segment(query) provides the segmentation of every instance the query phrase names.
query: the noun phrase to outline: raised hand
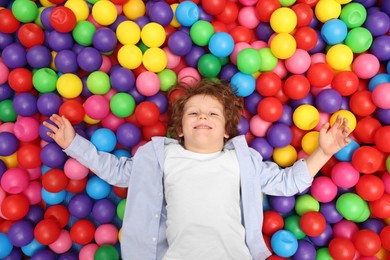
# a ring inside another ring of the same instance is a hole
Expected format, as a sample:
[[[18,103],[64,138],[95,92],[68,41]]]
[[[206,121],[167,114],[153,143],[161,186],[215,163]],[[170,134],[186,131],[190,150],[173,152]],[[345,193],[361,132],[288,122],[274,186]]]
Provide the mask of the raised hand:
[[[53,139],[60,147],[64,149],[68,147],[73,140],[75,136],[75,131],[69,120],[66,117],[62,116],[62,117],[56,114],[53,114],[49,119],[55,124],[52,124],[46,121],[43,122],[43,125],[50,129],[52,131],[47,132],[47,135]]]
[[[348,126],[348,121],[345,117],[343,120],[339,114],[334,124],[330,127],[329,123],[324,124],[320,131],[319,142],[319,147],[325,155],[330,156],[337,152],[350,142],[348,135],[350,134],[350,130]]]

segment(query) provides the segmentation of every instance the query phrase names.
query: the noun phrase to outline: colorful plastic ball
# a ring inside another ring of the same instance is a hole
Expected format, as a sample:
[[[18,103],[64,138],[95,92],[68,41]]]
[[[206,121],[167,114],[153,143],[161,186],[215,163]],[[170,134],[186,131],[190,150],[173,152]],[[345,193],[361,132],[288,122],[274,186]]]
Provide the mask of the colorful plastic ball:
[[[21,44],[28,48],[39,45],[42,45],[44,41],[44,33],[42,29],[36,24],[32,23],[26,23],[28,24],[23,24],[18,30],[18,39],[20,40]]]
[[[130,69],[135,69],[139,67],[142,63],[142,57],[143,55],[141,50],[137,46],[132,44],[128,44],[121,47],[118,52],[118,61],[121,66]],[[130,59],[128,58],[131,57]]]
[[[10,241],[9,236],[6,236],[8,235],[4,233],[0,233],[0,257],[6,259],[11,253],[13,248],[13,244]]]
[[[115,245],[118,240],[118,230],[114,225],[110,223],[105,223],[107,224],[103,224],[97,227],[95,233],[95,240],[98,245],[104,245],[108,244],[111,245]]]
[[[354,245],[357,250],[361,255],[366,256],[374,256],[381,248],[381,240],[378,234],[371,230],[365,229],[361,230],[359,230],[356,234],[353,240]]]
[[[29,142],[35,140],[39,135],[39,130],[38,132],[39,125],[38,121],[35,118],[31,117],[20,117],[15,121],[14,132],[15,136],[21,141],[25,142]]]
[[[135,77],[133,72],[129,69],[119,66],[113,68],[110,73],[110,81],[112,88],[113,88],[118,91],[122,92],[126,92],[132,88],[134,87],[135,81]]]
[[[119,254],[118,252],[113,245],[108,245],[108,244],[106,245],[102,245],[96,250],[94,255],[94,259],[101,259],[114,260],[118,260],[119,258]]]
[[[66,159],[66,155],[58,145],[54,143],[49,143],[42,148],[41,153],[41,157],[42,163],[52,168],[59,167],[57,166],[63,165],[64,162],[65,164]]]
[[[188,33],[181,31],[177,31],[173,33],[169,36],[168,42],[168,46],[170,51],[174,54],[178,56],[185,56],[191,51],[192,47],[192,43],[190,35]]]
[[[277,33],[288,33],[292,32],[295,28],[297,24],[297,17],[294,11],[291,9],[287,7],[281,7],[277,9],[271,14],[270,21],[270,25],[273,30]]]
[[[33,116],[37,111],[37,100],[36,96],[30,93],[21,93],[17,95],[16,95],[13,100],[13,107],[15,111],[18,115],[27,117],[29,116]]]
[[[260,64],[260,71],[265,71],[265,72],[269,71],[273,71],[277,66],[278,64],[278,60],[273,54],[270,48],[267,48],[265,47],[258,50],[258,52],[260,56],[261,63]]]
[[[143,126],[150,126],[156,124],[158,121],[160,116],[160,112],[157,106],[157,105],[150,101],[144,101],[137,105],[134,113],[138,123],[139,123]]]
[[[323,23],[331,19],[334,19],[339,17],[341,13],[341,4],[334,0],[321,0],[316,4],[315,9],[315,15],[318,20]]]
[[[373,37],[369,31],[365,28],[361,27],[356,27],[358,28],[351,29],[348,33],[345,39],[345,44],[351,49],[353,53],[362,53],[368,50],[371,46],[373,41]]]
[[[197,66],[199,73],[205,77],[209,78],[217,76],[221,70],[221,65],[220,61],[217,57],[210,53],[207,53],[200,57],[200,58],[198,62],[198,66]]]
[[[76,17],[72,10],[69,8],[65,6],[57,6],[51,11],[50,16],[50,23],[53,28],[57,31],[63,33],[71,32],[76,25],[77,21]]]
[[[212,54],[217,57],[220,58],[229,56],[232,52],[234,48],[234,40],[231,35],[225,32],[216,32],[216,33],[212,35],[209,41],[208,46],[209,49]]]
[[[101,67],[103,60],[102,56],[98,50],[92,47],[85,47],[78,53],[77,58],[77,63],[81,69],[87,72],[93,72],[97,70]]]
[[[28,186],[29,182],[29,177],[28,173],[25,169],[17,168],[11,168],[4,172],[4,173],[1,178],[1,185],[4,190],[5,191],[10,194],[18,194],[25,190]]]
[[[268,129],[267,134],[267,139],[270,145],[276,148],[279,148],[287,146],[291,142],[292,138],[292,133],[290,129],[287,125],[279,123],[280,124],[274,124]]]
[[[114,31],[109,28],[104,27],[93,30],[92,28],[89,30],[94,31],[94,32],[92,36],[92,41],[93,47],[100,51],[101,52],[109,52],[113,51],[117,44],[118,40],[116,35]]]
[[[309,68],[311,64],[311,61],[310,56],[306,50],[301,49],[297,49],[294,53],[290,58],[286,59],[285,63],[286,69],[290,72],[294,74],[302,74],[306,72]]]
[[[348,192],[343,194],[338,197],[336,203],[336,207],[339,212],[345,219],[350,220],[356,222],[362,222],[366,220],[369,216],[369,211],[367,203],[361,197],[356,194]]]
[[[270,210],[265,212],[264,213],[264,218],[263,222],[264,224],[262,230],[263,234],[265,234],[269,236],[272,236],[275,232],[280,230],[283,229],[284,223],[283,217],[277,212],[272,210]]]
[[[42,177],[42,185],[47,191],[52,192],[59,192],[63,190],[67,187],[69,181],[63,170],[57,169],[49,169]]]
[[[390,217],[390,209],[389,205],[390,200],[390,196],[389,194],[385,192],[380,198],[374,201],[370,201],[369,203],[369,207],[373,216],[374,216],[381,219],[386,219]]]
[[[282,87],[283,91],[283,93],[291,99],[296,100],[300,100],[307,96],[309,94],[310,90],[310,82],[305,76],[297,74],[299,75],[292,75],[287,78],[284,83]]]
[[[311,5],[309,5],[305,3],[297,3],[293,5],[292,4],[291,9],[295,12],[297,19],[297,23],[296,28],[308,26],[312,20],[314,15],[314,12],[310,6]]]
[[[43,245],[48,245],[52,243],[60,236],[61,230],[60,226],[57,220],[53,219],[44,219],[37,223],[37,224],[34,229],[34,236],[37,240],[37,241]]]
[[[319,121],[319,113],[317,109],[313,106],[308,104],[304,104],[296,108],[294,112],[293,113],[293,119],[294,123],[299,129],[304,130],[310,130],[314,129],[317,125]]]
[[[377,85],[372,92],[372,100],[375,105],[380,108],[385,109],[389,109],[390,107],[389,102],[390,104],[390,96],[389,92],[390,88],[390,83],[385,82],[387,83],[382,83]]]
[[[68,206],[69,213],[73,216],[79,219],[87,218],[91,211],[93,206],[93,200],[86,194],[75,194],[70,200]]]
[[[278,256],[285,257],[289,257],[295,254],[298,248],[298,242],[296,238],[290,231],[284,230],[280,230],[276,232],[275,232],[273,236],[271,238],[271,246],[273,250]]]
[[[109,105],[109,101],[103,96],[99,95],[92,95],[85,100],[84,105],[85,113],[90,117],[97,120],[100,120],[106,117],[110,111]]]
[[[390,36],[386,35],[381,35],[383,36],[379,36],[374,39],[370,49],[370,52],[377,57],[379,61],[386,61],[390,59],[389,42]]]
[[[287,33],[278,33],[272,38],[270,46],[273,55],[279,59],[287,59],[291,57],[294,53],[296,50],[296,42],[294,38],[291,34]]]
[[[159,24],[154,22],[150,22],[143,27],[141,31],[141,39],[144,44],[149,47],[159,47],[164,43],[166,38],[166,34],[163,26]]]
[[[84,219],[80,219],[82,220],[77,220],[70,229],[70,236],[73,242],[78,243],[76,244],[84,245],[89,243],[93,240],[95,231],[95,227],[93,223],[91,221]]]
[[[363,91],[358,91],[353,94],[350,98],[349,104],[350,106],[350,110],[355,114],[358,116],[363,116],[361,117],[372,115],[377,108],[373,101],[372,94],[370,91],[366,90],[361,90]]]
[[[369,146],[363,146],[356,149],[356,150],[353,154],[352,159],[352,163],[355,168],[360,172],[366,174],[371,174],[375,172],[380,168],[383,154],[377,148]]]
[[[92,14],[93,19],[99,24],[105,26],[110,25],[115,22],[116,19],[118,15],[118,13],[114,3],[110,2],[102,2],[98,1],[93,5],[91,14]]]
[[[173,11],[171,7],[168,3],[161,1],[160,2],[156,2],[152,4],[148,10],[148,15],[150,19],[152,22],[156,22],[164,26],[166,26],[170,24],[174,16]]]
[[[79,68],[76,55],[73,51],[69,50],[60,50],[56,55],[54,59],[54,63],[56,68],[58,72],[63,73],[76,73],[76,72]]]
[[[354,136],[360,141],[364,143],[370,144],[374,143],[374,139],[376,131],[382,126],[381,124],[376,118],[372,117],[364,117],[358,121],[356,127],[354,131]]]
[[[76,259],[78,258],[72,253],[71,252],[67,252],[72,246],[72,241],[68,230],[61,230],[60,235],[57,239],[57,240],[50,244],[49,247],[51,251],[57,254],[61,254],[60,260],[61,259],[73,259],[71,258]]]
[[[289,231],[294,234],[294,235],[297,239],[301,239],[305,237],[306,235],[302,230],[299,225],[300,217],[296,215],[290,215],[286,217],[284,223],[284,229]]]
[[[60,95],[65,98],[70,98],[68,99],[74,98],[80,95],[82,90],[82,84],[81,80],[77,75],[69,73],[65,73],[60,76],[59,77],[56,83],[57,90]]]
[[[236,21],[238,17],[239,11],[239,9],[237,3],[228,1],[225,6],[224,10],[220,13],[215,16],[216,20],[217,20],[225,24],[228,24]]]
[[[333,166],[331,173],[332,180],[338,187],[345,188],[350,188],[354,186],[358,183],[360,175],[360,174],[353,166],[350,162],[340,162]]]
[[[92,214],[94,219],[100,223],[109,223],[113,221],[116,214],[116,205],[111,200],[107,199],[103,199],[95,202],[92,209]]]
[[[386,145],[390,139],[390,126],[385,126],[378,128],[376,132],[375,133],[374,139],[376,146],[381,152],[385,153],[389,153],[390,150],[388,146]]]
[[[368,201],[373,201],[377,200],[381,198],[385,190],[384,184],[382,180],[377,176],[373,175],[364,175],[362,176],[361,176],[357,184],[356,185],[356,193],[365,200]]]
[[[335,122],[338,116],[341,116],[342,121],[345,117],[348,121],[348,126],[351,132],[356,128],[356,125],[357,121],[355,116],[351,111],[342,109],[332,114],[330,120],[330,125],[332,126]]]
[[[199,8],[194,2],[188,1],[184,1],[180,3],[179,4],[175,11],[175,16],[178,22],[183,26],[190,26],[192,25],[199,20],[200,12]]]
[[[326,222],[329,224],[334,224],[340,222],[343,218],[343,217],[337,210],[336,205],[336,201],[334,200],[326,203],[322,203],[320,208],[320,212],[322,213],[325,218]]]
[[[29,244],[22,247],[21,248],[22,251],[24,255],[30,256],[30,257],[36,254],[41,251],[47,252],[45,250],[45,245],[43,245],[40,243],[34,238]],[[52,254],[48,253],[50,254],[46,254],[46,256]]]
[[[247,28],[252,29],[256,28],[260,21],[257,17],[256,12],[256,10],[254,6],[244,6],[243,8],[242,6],[238,12],[238,19],[237,19],[239,24],[246,27]]]
[[[332,19],[327,21],[326,21],[321,28],[321,36],[322,38],[327,44],[332,45],[338,44],[344,41],[345,38],[347,37],[348,29],[346,25],[342,20],[336,19]]]
[[[0,21],[1,28],[0,32],[2,33],[9,34],[16,32],[20,25],[20,21],[17,19],[16,18],[13,13],[12,10],[4,8],[3,7],[0,11],[1,23]]]
[[[108,183],[96,176],[94,176],[90,178],[87,183],[86,190],[87,194],[92,198],[96,200],[105,198],[109,195],[111,191],[111,187]]]
[[[344,6],[343,6],[341,11],[340,18],[347,26],[349,28],[355,28],[361,26],[366,21],[367,13],[367,12],[364,6],[360,3],[349,3]]]
[[[315,178],[310,189],[311,191],[312,196],[320,202],[322,203],[326,203],[331,201],[337,196],[337,192],[338,192],[336,184],[329,177],[325,176],[321,176],[316,178]]]
[[[319,201],[316,200],[313,196],[308,194],[304,194],[297,197],[296,201],[295,208],[296,213],[300,216],[306,212],[311,211],[319,211],[320,207]]]
[[[2,52],[2,60],[5,65],[10,69],[19,68],[25,66],[27,62],[26,55],[26,51],[24,47],[19,43],[12,43],[4,48]],[[26,0],[21,0],[24,1]]]
[[[297,259],[304,260],[314,259],[317,254],[316,255],[316,250],[314,246],[309,241],[303,240],[299,240],[298,243],[298,248],[296,252],[292,257],[293,260],[299,260]]]
[[[252,74],[256,72],[260,69],[261,59],[258,51],[252,48],[247,48],[240,51],[237,56],[237,68],[242,72],[248,74]]]
[[[32,85],[32,72],[25,68],[17,68],[15,69],[10,71],[9,75],[8,76],[8,82],[10,87],[17,92],[26,92],[32,90],[33,86]]]
[[[141,73],[137,76],[136,83],[136,87],[139,93],[143,95],[144,96],[152,96],[156,94],[157,94],[160,89],[160,81],[158,76],[156,73],[149,71],[145,71]]]
[[[355,257],[356,250],[352,241],[346,238],[342,238],[336,237],[331,240],[328,247],[329,253],[330,256],[334,259],[340,259],[351,260]]]
[[[146,69],[149,71],[158,73],[165,69],[167,67],[168,59],[167,55],[166,54],[163,50],[159,48],[151,47],[145,51],[142,60],[142,62]]]
[[[269,143],[266,138],[258,137],[254,139],[253,139],[250,145],[250,146],[256,150],[260,153],[264,160],[269,160],[272,156],[273,152],[273,148]]]
[[[347,68],[352,64],[353,60],[353,53],[350,47],[344,44],[339,43],[341,44],[332,45],[334,46],[330,47],[326,55],[326,60],[330,67],[334,69],[335,70],[342,70]]]
[[[211,23],[208,22],[203,20],[199,20],[192,25],[190,29],[190,35],[192,42],[199,46],[207,46],[209,42],[210,38],[211,38],[215,31],[214,28]]]
[[[293,196],[269,196],[269,202],[272,208],[277,211],[277,212],[282,214],[291,212],[294,208],[295,204],[295,197]]]
[[[318,110],[322,112],[331,114],[336,112],[337,111],[341,108],[342,100],[342,98],[338,91],[337,91],[333,89],[325,89],[318,93],[318,94],[316,98],[316,106]]]
[[[369,79],[373,77],[378,73],[380,66],[380,64],[378,58],[374,55],[370,53],[362,53],[353,60],[352,67],[353,71],[359,78],[364,79]]]
[[[7,132],[0,132],[0,156],[8,156],[16,152],[19,147],[19,143],[18,139],[13,133]]]
[[[256,88],[257,92],[263,96],[273,96],[277,94],[280,90],[282,86],[282,81],[279,76],[275,73],[271,71],[269,72],[265,72],[260,74],[256,80]]]
[[[20,0],[16,1],[12,4],[12,12],[16,19],[23,23],[33,22],[36,18],[38,15],[38,7],[35,2],[32,2],[27,0],[23,0],[19,1]]]
[[[389,16],[385,12],[379,11],[376,12],[368,13],[365,21],[363,25],[363,26],[369,30],[374,37],[377,37],[386,34],[390,28],[390,20]]]
[[[275,162],[276,163],[281,167],[288,167],[292,165],[297,159],[297,152],[295,148],[291,145],[287,145],[287,146],[280,148],[275,148],[273,154],[273,158]]]
[[[359,83],[359,79],[357,75],[353,72],[349,71],[342,71],[333,76],[331,82],[331,87],[336,90],[343,96],[348,96],[352,94],[357,91]]]
[[[24,246],[30,243],[34,238],[34,226],[32,222],[27,220],[19,220],[21,221],[17,221],[12,224],[8,231],[8,237],[13,246],[20,247]]]
[[[91,137],[91,141],[94,145],[98,151],[104,151],[109,152],[113,151],[116,145],[116,139],[115,134],[110,130],[105,128],[101,128],[99,129],[98,129],[93,133]]]
[[[320,235],[325,231],[326,225],[326,221],[324,217],[320,212],[314,211],[310,211],[303,213],[300,219],[300,226],[302,230],[306,235],[315,237]]]
[[[137,44],[139,41],[141,37],[141,30],[139,26],[135,22],[128,20],[121,22],[117,27],[116,31],[116,35],[119,42],[124,45],[129,44]],[[133,33],[129,34],[125,32],[129,32],[130,31]]]

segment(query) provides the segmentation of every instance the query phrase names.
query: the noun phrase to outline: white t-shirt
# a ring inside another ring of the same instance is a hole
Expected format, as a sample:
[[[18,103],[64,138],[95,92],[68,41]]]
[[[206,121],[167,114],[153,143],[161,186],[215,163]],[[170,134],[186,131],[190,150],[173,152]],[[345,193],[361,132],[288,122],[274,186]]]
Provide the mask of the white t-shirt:
[[[165,152],[164,181],[165,195],[167,206],[167,229],[166,233],[169,247],[164,260],[243,260],[252,259],[245,242],[245,231],[241,221],[240,196],[240,184],[239,167],[235,152],[227,150],[210,154],[200,154],[185,150],[181,145],[175,144],[166,145]]]

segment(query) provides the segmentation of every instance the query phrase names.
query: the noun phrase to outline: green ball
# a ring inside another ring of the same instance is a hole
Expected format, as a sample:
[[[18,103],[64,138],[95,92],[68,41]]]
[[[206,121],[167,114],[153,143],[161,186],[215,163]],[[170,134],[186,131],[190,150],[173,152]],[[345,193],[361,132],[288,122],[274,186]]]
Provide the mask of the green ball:
[[[94,260],[118,260],[119,258],[119,254],[117,250],[116,250],[114,246],[106,244],[99,247],[95,252],[94,256]]]
[[[218,58],[213,55],[209,53],[207,53],[200,57],[199,61],[198,62],[198,70],[202,76],[207,77],[205,78],[215,77],[218,75],[221,69],[221,64]]]
[[[30,0],[16,0],[12,5],[12,12],[16,19],[23,23],[27,23],[32,22],[37,18],[39,13],[38,8],[35,2]]]
[[[40,28],[45,29],[45,28],[42,23],[41,19],[41,15],[42,11],[46,8],[44,7],[39,7],[38,10],[38,14],[35,20],[34,19],[34,23],[38,25]]]
[[[218,58],[221,64],[221,66],[227,65],[230,61],[230,59],[227,55],[226,57],[220,57]]]
[[[370,31],[367,29],[363,27],[358,27],[350,30],[347,35],[345,40],[345,44],[351,49],[353,53],[362,53],[368,50],[371,46],[373,41],[373,37]]]
[[[293,6],[291,5],[295,4],[296,0],[279,0],[280,5],[284,7]]]
[[[92,43],[93,36],[96,31],[96,28],[91,22],[87,21],[81,21],[77,23],[72,32],[72,35],[75,41],[79,44],[83,46],[90,46]]]
[[[256,49],[251,48],[247,48],[240,51],[237,56],[237,68],[242,72],[248,74],[252,74],[256,72],[260,69],[261,61],[261,59],[259,53]]]
[[[316,253],[316,257],[315,260],[333,260],[333,259],[330,255],[328,248],[319,248]]]
[[[211,23],[204,20],[198,20],[198,21],[194,23],[191,27],[190,32],[190,37],[192,40],[192,42],[199,46],[204,46],[208,45],[210,38],[213,36],[214,32],[214,28]]]
[[[130,94],[121,92],[114,95],[113,96],[110,101],[110,108],[112,113],[117,116],[121,118],[124,118],[130,116],[134,112],[136,104],[134,99]]]
[[[386,160],[386,168],[389,173],[390,171],[390,155],[389,155]]]
[[[116,210],[117,215],[119,219],[123,221],[125,210],[126,199],[122,199],[118,204]]]
[[[17,118],[17,114],[14,109],[12,105],[12,100],[6,99],[0,102],[0,120],[4,122],[15,122]]]
[[[345,193],[341,195],[340,195],[336,202],[336,208],[341,215],[346,219],[352,221],[358,221],[364,218],[367,213],[366,211],[368,207],[367,202],[366,202],[358,195],[354,193]]]
[[[260,71],[264,72],[268,71],[272,71],[276,66],[278,62],[278,58],[275,57],[272,52],[270,48],[263,48],[259,50],[258,51],[261,61],[260,67]]]
[[[365,204],[363,208],[363,210],[360,216],[355,219],[354,218],[354,222],[361,223],[365,221],[369,218],[371,214],[368,204],[365,201],[364,205]]]
[[[309,211],[316,211],[318,212],[320,208],[320,203],[313,197],[309,194],[305,194],[300,196],[296,199],[295,209],[296,213],[300,216]]]
[[[284,228],[294,234],[294,235],[298,240],[304,238],[306,235],[302,230],[300,226],[300,217],[296,215],[292,215],[285,218]]]
[[[162,71],[157,73],[158,76],[160,81],[160,90],[165,92],[171,89],[171,87],[175,84],[177,80],[177,76],[175,72],[169,69],[165,69]]]
[[[41,93],[43,93],[52,92],[56,90],[56,84],[58,79],[58,75],[57,74],[53,69],[47,68],[41,68],[37,70],[36,70],[33,75],[33,85],[35,89]]]
[[[367,16],[367,12],[365,7],[362,4],[354,2],[355,3],[349,3],[344,6],[343,7],[340,14],[340,20],[342,20],[346,25],[349,29],[358,27],[362,25],[365,21]]]
[[[150,48],[141,41],[137,44],[137,45],[139,49],[140,49],[142,53],[146,53],[144,52]]]
[[[91,93],[96,94],[104,95],[105,94],[110,90],[110,81],[109,77],[105,72],[101,71],[94,71],[88,76],[87,81],[87,86]]]

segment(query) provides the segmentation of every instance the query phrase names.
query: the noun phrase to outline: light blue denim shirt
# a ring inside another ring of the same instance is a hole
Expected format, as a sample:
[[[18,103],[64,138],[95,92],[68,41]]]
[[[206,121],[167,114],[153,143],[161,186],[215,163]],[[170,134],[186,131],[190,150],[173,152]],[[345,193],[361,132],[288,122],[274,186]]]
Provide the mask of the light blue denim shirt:
[[[178,141],[163,137],[153,137],[151,141],[140,147],[132,158],[121,157],[117,158],[114,154],[97,151],[94,145],[83,137],[76,135],[75,139],[65,151],[67,155],[76,159],[109,184],[121,187],[128,187],[127,201],[124,215],[121,239],[121,258],[128,260],[158,260],[162,259],[168,247],[166,236],[166,203],[164,197],[163,177],[164,161],[164,145]],[[267,248],[262,235],[263,214],[262,193],[270,195],[290,196],[303,191],[311,185],[313,179],[311,178],[304,160],[298,160],[293,166],[283,169],[273,162],[264,162],[258,152],[247,145],[244,136],[238,136],[225,143],[225,149],[235,149],[239,163],[240,170],[242,221],[246,231],[246,243],[254,260],[265,259],[271,254]]]

